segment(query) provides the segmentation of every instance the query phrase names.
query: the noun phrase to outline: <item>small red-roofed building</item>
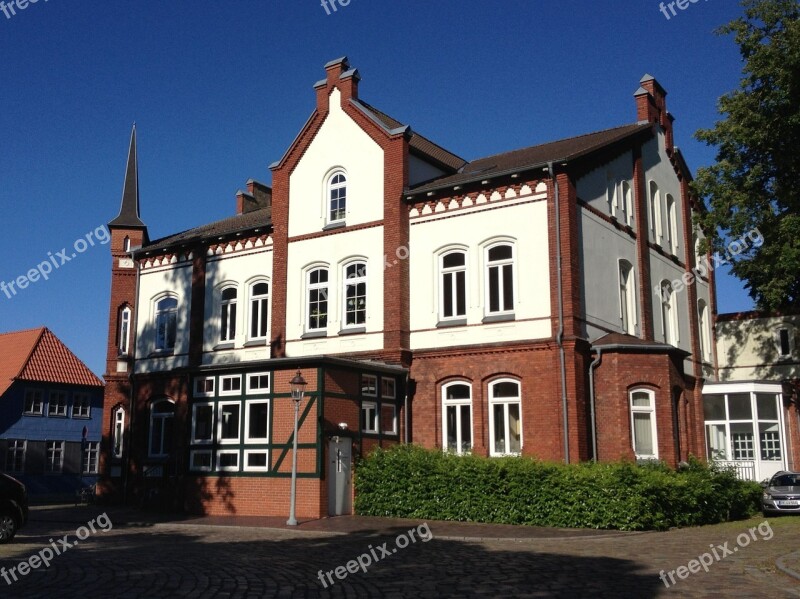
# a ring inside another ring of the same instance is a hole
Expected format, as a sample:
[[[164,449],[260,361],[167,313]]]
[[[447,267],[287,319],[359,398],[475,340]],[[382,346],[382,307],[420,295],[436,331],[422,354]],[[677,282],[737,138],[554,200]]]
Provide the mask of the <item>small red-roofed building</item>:
[[[0,334],[0,471],[7,472],[25,483],[31,496],[65,497],[74,496],[75,490],[96,482],[103,409],[103,382],[47,327]]]

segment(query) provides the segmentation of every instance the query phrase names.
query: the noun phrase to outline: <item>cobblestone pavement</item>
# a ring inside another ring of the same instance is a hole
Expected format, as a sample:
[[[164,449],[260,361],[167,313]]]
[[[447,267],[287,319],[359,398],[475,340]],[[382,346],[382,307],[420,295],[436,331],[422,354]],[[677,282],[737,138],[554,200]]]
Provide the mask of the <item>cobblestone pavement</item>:
[[[201,597],[391,597],[800,597],[800,580],[784,574],[775,564],[782,556],[790,568],[797,566],[796,552],[800,549],[800,516],[769,519],[769,535],[762,519],[659,533],[603,533],[445,523],[371,519],[334,519],[302,524],[298,529],[264,528],[270,523],[230,519],[196,519],[177,522],[131,516],[130,512],[106,510],[114,528],[101,533],[105,521],[97,519],[96,534],[78,527],[103,513],[103,508],[83,507],[53,512],[31,511],[32,520],[13,543],[0,547],[0,597],[118,597],[122,598]],[[55,544],[61,552],[46,568],[40,567],[22,575],[18,565]],[[677,569],[704,553],[716,550],[718,560],[680,580]],[[677,571],[668,589],[659,577],[660,571]],[[354,560],[368,561],[373,561],[363,572]],[[9,570],[16,566],[16,582]],[[414,528],[413,542],[407,531]]]

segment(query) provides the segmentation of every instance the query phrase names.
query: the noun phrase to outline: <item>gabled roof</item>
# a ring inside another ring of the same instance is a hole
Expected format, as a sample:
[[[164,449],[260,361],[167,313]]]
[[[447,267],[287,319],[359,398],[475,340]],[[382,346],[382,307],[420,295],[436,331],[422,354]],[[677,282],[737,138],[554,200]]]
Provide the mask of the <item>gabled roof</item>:
[[[103,382],[45,326],[39,328],[0,334],[0,396],[4,394],[15,380],[97,387],[103,387]]]
[[[431,181],[410,189],[409,193],[413,194],[435,190],[480,180],[503,174],[508,174],[534,167],[545,165],[549,162],[562,162],[576,159],[653,127],[651,123],[636,123],[528,147],[473,160],[456,174]]]
[[[220,220],[156,240],[134,252],[138,255],[182,245],[187,246],[192,244],[230,235],[240,232],[261,228],[265,229],[271,226],[271,207],[267,207]]]

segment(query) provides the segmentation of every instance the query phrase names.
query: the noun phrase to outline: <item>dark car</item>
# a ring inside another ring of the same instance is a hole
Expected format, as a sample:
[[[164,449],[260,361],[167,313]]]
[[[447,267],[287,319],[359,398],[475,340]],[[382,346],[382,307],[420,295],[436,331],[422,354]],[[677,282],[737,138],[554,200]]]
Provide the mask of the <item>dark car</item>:
[[[7,543],[12,540],[18,530],[28,522],[28,499],[25,484],[6,474],[0,472],[0,544]]]
[[[768,482],[764,485],[764,491],[762,497],[762,510],[765,516],[772,514],[800,514],[800,472],[778,472],[770,478]]]

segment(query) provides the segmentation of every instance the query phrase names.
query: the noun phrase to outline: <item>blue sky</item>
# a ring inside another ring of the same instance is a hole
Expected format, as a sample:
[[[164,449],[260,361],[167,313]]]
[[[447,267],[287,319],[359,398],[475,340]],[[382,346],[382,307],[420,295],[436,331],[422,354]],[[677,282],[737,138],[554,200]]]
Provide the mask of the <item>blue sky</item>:
[[[692,139],[694,131],[714,124],[718,97],[736,87],[741,75],[740,56],[732,38],[715,36],[712,30],[742,13],[734,0],[711,0],[692,4],[667,20],[656,1],[590,2],[584,0],[487,2],[444,0],[354,0],[328,15],[318,0],[204,1],[39,0],[8,18],[0,11],[0,227],[0,281],[11,281],[56,254],[111,220],[118,212],[131,124],[137,122],[142,217],[153,239],[234,214],[236,192],[250,177],[270,184],[269,164],[280,158],[314,108],[313,83],[323,77],[323,63],[346,54],[362,76],[361,97],[452,151],[469,159],[636,121],[633,94],[643,73],[652,73],[668,91],[668,108],[676,116],[675,137],[692,169],[712,163],[715,152]],[[104,372],[111,259],[106,245],[96,244],[10,298],[0,292],[0,332],[47,325],[98,374]],[[740,282],[718,273],[719,311],[749,310],[751,303]]]

